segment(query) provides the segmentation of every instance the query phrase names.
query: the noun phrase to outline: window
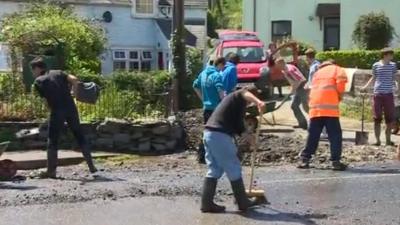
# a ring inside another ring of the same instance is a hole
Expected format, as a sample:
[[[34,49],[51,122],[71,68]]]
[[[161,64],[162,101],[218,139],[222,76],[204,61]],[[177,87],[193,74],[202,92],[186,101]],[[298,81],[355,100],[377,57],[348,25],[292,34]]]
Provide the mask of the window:
[[[274,42],[278,40],[280,40],[286,37],[290,37],[291,36],[292,28],[292,22],[290,21],[272,21],[272,41]]]
[[[154,13],[154,0],[135,0],[135,11],[137,15],[153,15]]]
[[[113,53],[113,61],[114,71],[118,70],[133,71],[149,71],[152,69],[152,65],[154,64],[153,52],[148,50],[114,50]]]
[[[226,57],[231,53],[235,53],[236,54],[240,57],[240,61],[244,63],[251,63],[262,62],[266,60],[266,59],[263,48],[258,46],[254,46],[256,47],[229,47],[223,48],[223,56]]]

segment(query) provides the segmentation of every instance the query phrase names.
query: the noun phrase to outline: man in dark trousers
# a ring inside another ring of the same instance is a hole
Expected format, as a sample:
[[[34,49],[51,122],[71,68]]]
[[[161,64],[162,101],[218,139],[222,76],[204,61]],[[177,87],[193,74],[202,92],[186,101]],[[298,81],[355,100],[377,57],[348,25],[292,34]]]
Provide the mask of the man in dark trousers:
[[[193,83],[193,87],[197,95],[201,100],[203,104],[203,114],[204,124],[206,124],[211,115],[222,99],[225,95],[223,83],[223,78],[221,72],[224,68],[226,63],[225,58],[221,57],[216,59],[213,65],[208,66],[205,70],[200,73],[198,77]],[[203,143],[200,143],[198,153],[198,160],[200,164],[205,164],[205,152]]]
[[[41,178],[56,178],[56,173],[58,153],[58,140],[61,132],[64,126],[64,122],[67,122],[81,149],[84,157],[89,167],[90,172],[93,173],[97,172],[96,166],[94,166],[90,150],[81,129],[78,111],[72,96],[70,87],[71,85],[75,93],[79,80],[74,76],[59,70],[47,70],[47,66],[42,58],[38,57],[31,61],[30,65],[33,73],[36,78],[34,84],[35,88],[40,95],[42,97],[46,99],[50,112],[48,132],[47,167],[47,172],[41,174]]]
[[[203,137],[206,153],[206,159],[208,170],[206,177],[204,181],[201,203],[201,211],[205,213],[220,213],[225,211],[225,207],[215,204],[213,200],[216,191],[217,181],[225,173],[230,181],[234,195],[240,211],[244,211],[253,206],[257,205],[257,202],[249,199],[246,194],[242,176],[241,164],[237,154],[238,149],[234,141],[234,135],[240,135],[246,131],[244,121],[246,113],[246,108],[248,104],[253,103],[257,105],[260,112],[263,112],[265,104],[251,93],[254,89],[245,88],[234,92],[225,97],[211,116],[206,125]],[[247,134],[246,138],[250,143],[254,143],[254,134]]]

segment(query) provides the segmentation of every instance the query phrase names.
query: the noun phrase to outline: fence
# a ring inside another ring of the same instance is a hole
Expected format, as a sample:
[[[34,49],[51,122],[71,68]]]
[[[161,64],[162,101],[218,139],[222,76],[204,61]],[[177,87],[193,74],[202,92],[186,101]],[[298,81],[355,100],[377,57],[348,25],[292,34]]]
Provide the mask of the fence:
[[[77,102],[77,106],[80,113],[81,120],[89,122],[105,120],[106,117],[113,118],[139,120],[158,120],[168,117],[170,106],[169,102],[170,97],[168,89],[161,93],[141,93],[136,91],[120,90],[111,83],[107,83],[102,88],[100,97],[98,102],[94,105]],[[42,120],[48,117],[48,110],[45,101],[34,93],[26,93],[22,82],[20,76],[8,74],[0,74],[0,121],[31,121]]]

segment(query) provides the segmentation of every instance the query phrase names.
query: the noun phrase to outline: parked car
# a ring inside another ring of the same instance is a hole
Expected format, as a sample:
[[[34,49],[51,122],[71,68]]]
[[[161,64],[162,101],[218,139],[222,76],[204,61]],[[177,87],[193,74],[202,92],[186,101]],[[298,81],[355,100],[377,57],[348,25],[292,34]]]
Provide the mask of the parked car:
[[[245,31],[223,31],[219,33],[219,40],[209,56],[209,62],[218,57],[226,57],[231,53],[235,53],[240,56],[241,61],[238,65],[238,76],[239,86],[250,83],[254,83],[264,92],[270,92],[273,86],[284,86],[288,84],[281,71],[280,71],[274,67],[274,60],[278,55],[284,57],[287,63],[291,63],[297,65],[298,57],[298,50],[296,42],[290,42],[279,46],[268,58],[262,41],[258,38],[257,33]]]

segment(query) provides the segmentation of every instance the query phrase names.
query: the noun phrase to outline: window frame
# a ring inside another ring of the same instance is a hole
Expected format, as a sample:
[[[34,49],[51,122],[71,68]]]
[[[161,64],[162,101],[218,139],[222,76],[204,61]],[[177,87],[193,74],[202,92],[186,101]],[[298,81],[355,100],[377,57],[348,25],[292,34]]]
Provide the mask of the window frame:
[[[275,21],[271,21],[271,40],[274,41],[281,39],[285,37],[291,37],[292,35],[292,20],[273,20]],[[288,34],[276,34],[274,31],[275,26],[283,23],[290,26],[289,27],[289,31]]]
[[[114,67],[114,63],[117,62],[125,62],[125,71],[129,72],[134,71],[148,71],[147,69],[145,70],[142,69],[142,63],[150,63],[150,67],[149,70],[152,70],[154,65],[154,59],[155,61],[154,52],[156,52],[152,49],[143,49],[137,48],[123,49],[117,48],[119,49],[111,49],[113,57],[112,59],[113,65],[113,71],[117,71]],[[115,57],[116,52],[124,52],[125,56],[125,58],[121,58]],[[130,63],[132,63],[133,62],[138,64],[138,69],[133,69],[132,71]],[[137,58],[131,58],[131,52],[136,52],[137,54]],[[145,59],[144,55],[145,52],[150,52],[151,56],[151,58],[146,57]],[[124,71],[123,69],[120,70]]]
[[[143,18],[154,17],[156,16],[158,12],[157,13],[158,4],[157,6],[158,1],[154,0],[133,0],[132,3],[133,3],[132,12],[132,13],[134,17]],[[153,7],[153,11],[152,13],[148,13],[138,12],[137,9],[137,5],[136,1],[152,1]]]

